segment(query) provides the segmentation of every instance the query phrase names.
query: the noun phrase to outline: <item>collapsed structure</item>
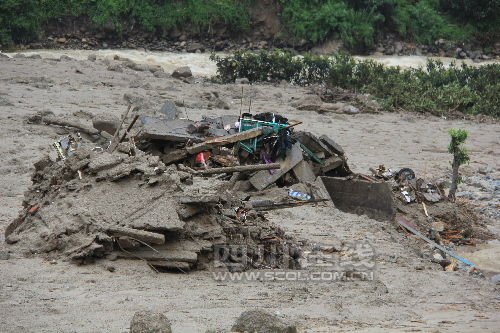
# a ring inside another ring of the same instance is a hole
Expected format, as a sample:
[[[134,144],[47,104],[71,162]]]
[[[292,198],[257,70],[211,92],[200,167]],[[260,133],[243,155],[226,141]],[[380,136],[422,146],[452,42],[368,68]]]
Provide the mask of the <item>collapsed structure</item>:
[[[143,260],[156,270],[183,271],[208,268],[208,263],[216,261],[220,268],[237,271],[253,268],[298,268],[301,251],[306,244],[286,235],[282,229],[267,220],[262,211],[332,200],[339,209],[385,220],[393,220],[396,213],[408,211],[407,202],[423,203],[424,211],[412,208],[411,214],[418,226],[398,223],[407,230],[411,227],[429,229],[431,223],[425,203],[441,202],[443,195],[440,188],[417,179],[410,169],[402,169],[395,175],[381,167],[370,176],[353,174],[349,169],[344,149],[328,136],[319,136],[295,129],[298,123],[272,113],[232,115],[214,118],[204,117],[199,121],[179,118],[177,111],[167,103],[163,118],[136,114],[129,118],[130,107],[120,121],[95,121],[92,128],[73,121],[65,121],[49,115],[36,115],[30,118],[30,122],[75,128],[79,131],[54,143],[58,159],[45,157],[35,164],[35,171],[32,177],[33,184],[26,193],[20,215],[6,228],[6,242],[23,247],[30,254],[42,253],[51,258],[68,258],[79,263],[86,263],[99,258],[133,258]],[[228,245],[245,245],[245,253],[228,251]],[[266,190],[273,187],[281,188],[278,196],[266,197]]]
[[[314,184],[317,174],[350,173],[341,147],[327,137],[318,138],[310,133],[293,131],[293,125],[283,118],[269,120],[270,114],[252,116],[247,114],[240,117],[204,118],[200,121],[165,117],[134,116],[125,130],[119,131],[123,124],[105,124],[96,121],[94,130],[73,122],[66,123],[50,116],[35,116],[30,119],[34,122],[76,128],[86,135],[100,135],[103,147],[86,141],[80,134],[66,137],[54,144],[58,156],[57,160],[46,157],[35,164],[35,171],[32,177],[33,184],[27,192],[23,204],[24,208],[18,218],[6,229],[6,242],[19,244],[30,253],[43,253],[50,257],[64,257],[82,263],[105,257],[121,257],[142,259],[157,270],[186,270],[203,268],[217,255],[217,247],[229,244],[245,244],[245,265],[240,265],[237,257],[221,254],[234,270],[253,268],[297,268],[301,245],[264,217],[263,210],[317,202],[325,199],[325,192]],[[279,200],[253,200],[252,188],[256,194],[273,184],[289,185],[299,183],[308,184],[308,202],[290,196],[286,189]]]

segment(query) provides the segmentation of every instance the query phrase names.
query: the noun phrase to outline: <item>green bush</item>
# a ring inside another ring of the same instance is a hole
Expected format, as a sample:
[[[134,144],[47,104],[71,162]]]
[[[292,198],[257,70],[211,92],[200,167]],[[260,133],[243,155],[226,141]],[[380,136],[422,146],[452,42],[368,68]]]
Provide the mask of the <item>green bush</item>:
[[[329,37],[335,36],[341,38],[347,47],[356,51],[364,51],[372,47],[374,42],[375,24],[381,17],[372,13],[364,11],[357,11],[349,7],[345,1],[338,0],[316,1],[290,0],[288,1],[283,1],[283,9],[282,16],[286,25],[291,28],[291,33],[294,37],[316,43],[323,41]]]
[[[496,64],[474,67],[463,64],[459,67],[453,64],[447,67],[442,62],[429,60],[426,68],[412,69],[402,69],[398,67],[386,67],[372,60],[357,61],[349,55],[339,54],[329,57],[307,55],[294,57],[289,53],[276,50],[272,52],[262,51],[258,53],[238,52],[231,56],[223,57],[212,55],[211,59],[216,62],[218,72],[216,79],[224,83],[233,82],[237,78],[247,78],[252,82],[278,82],[285,80],[298,85],[325,84],[330,87],[338,87],[356,92],[369,93],[381,100],[387,108],[438,114],[457,111],[470,114],[485,114],[500,118],[500,65]]]
[[[250,18],[246,7],[250,0],[190,0],[180,1],[168,0],[162,1],[150,0],[12,0],[1,0],[0,5],[0,43],[4,44],[29,42],[37,39],[41,32],[43,24],[55,19],[69,17],[69,18],[88,17],[99,26],[112,26],[119,35],[126,27],[138,27],[148,31],[161,30],[165,31],[175,27],[184,28],[188,26],[193,28],[201,34],[210,34],[215,25],[223,25],[233,32],[240,32],[248,29],[250,25]]]
[[[8,45],[13,42],[18,43],[24,43],[36,39],[40,30],[41,24],[41,19],[37,5],[38,5],[38,1],[34,0],[2,0],[0,3],[0,43]]]

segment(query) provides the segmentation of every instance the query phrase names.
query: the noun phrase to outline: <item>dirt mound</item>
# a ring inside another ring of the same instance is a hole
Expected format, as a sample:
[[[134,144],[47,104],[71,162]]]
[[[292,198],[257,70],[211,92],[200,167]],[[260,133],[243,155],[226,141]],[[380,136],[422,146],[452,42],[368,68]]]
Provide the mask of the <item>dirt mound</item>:
[[[100,152],[82,148],[65,160],[53,161],[47,157],[36,163],[32,178],[33,184],[25,194],[22,211],[16,220],[10,224],[6,231],[6,241],[23,249],[28,254],[42,254],[50,258],[66,258],[82,263],[109,256],[144,259],[158,270],[187,270],[207,267],[207,263],[214,259],[214,246],[229,244],[246,244],[246,256],[252,259],[242,264],[228,266],[242,270],[252,266],[279,267],[289,260],[280,260],[291,255],[283,250],[278,251],[278,260],[258,259],[271,248],[288,249],[283,243],[294,244],[281,229],[270,223],[258,212],[248,209],[243,220],[234,210],[242,205],[237,193],[231,193],[223,190],[222,183],[216,179],[196,178],[196,185],[192,187],[192,176],[173,165],[167,167],[159,158],[135,149],[132,156],[125,144],[121,144],[114,153]],[[238,262],[238,258],[225,256],[226,263]]]

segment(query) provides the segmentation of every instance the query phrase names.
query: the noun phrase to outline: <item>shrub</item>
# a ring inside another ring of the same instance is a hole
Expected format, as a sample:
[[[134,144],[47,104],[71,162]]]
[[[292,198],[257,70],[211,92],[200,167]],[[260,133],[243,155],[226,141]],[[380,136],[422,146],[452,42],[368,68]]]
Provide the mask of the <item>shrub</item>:
[[[338,87],[356,92],[369,93],[380,99],[388,109],[402,109],[419,112],[428,112],[436,114],[458,111],[471,114],[480,113],[500,117],[500,65],[492,64],[476,68],[462,64],[459,68],[454,64],[447,67],[440,61],[429,60],[426,68],[410,69],[402,69],[398,67],[386,67],[372,60],[357,61],[349,55],[337,54],[331,57],[314,56],[294,57],[289,53],[276,50],[272,52],[262,51],[258,53],[238,52],[231,56],[223,57],[212,55],[211,59],[215,61],[217,66],[217,79],[222,82],[233,82],[237,78],[247,78],[252,82],[277,82],[285,80],[298,85],[325,84],[329,87]]]

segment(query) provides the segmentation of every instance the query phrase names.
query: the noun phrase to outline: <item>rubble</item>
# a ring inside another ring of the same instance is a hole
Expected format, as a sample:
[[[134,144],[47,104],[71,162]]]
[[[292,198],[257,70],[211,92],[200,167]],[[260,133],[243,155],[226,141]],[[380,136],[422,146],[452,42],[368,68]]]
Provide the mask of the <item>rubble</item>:
[[[186,272],[193,269],[205,269],[217,253],[217,246],[228,244],[245,244],[249,261],[242,263],[232,255],[217,263],[217,267],[233,271],[251,268],[297,268],[300,244],[267,220],[261,211],[322,202],[324,197],[304,193],[304,201],[276,201],[263,205],[252,199],[252,189],[261,191],[276,183],[280,185],[313,182],[322,172],[322,164],[330,165],[330,170],[347,166],[338,162],[332,167],[325,158],[335,157],[342,162],[346,158],[338,156],[319,139],[311,134],[296,132],[299,137],[307,137],[309,141],[302,143],[293,138],[293,127],[297,125],[278,115],[268,114],[204,118],[200,121],[169,117],[134,116],[132,120],[126,118],[134,107],[130,106],[119,124],[116,120],[105,124],[101,121],[93,121],[96,128],[88,132],[100,142],[109,142],[101,147],[85,140],[68,151],[69,143],[56,149],[58,156],[56,160],[46,157],[36,164],[31,186],[23,202],[24,209],[6,230],[6,241],[23,249],[27,255],[42,254],[52,259],[59,258],[69,259],[82,265],[106,257],[142,259],[156,271],[171,271]],[[266,252],[277,248],[277,258],[261,258]],[[64,124],[80,130],[86,124],[76,124],[70,120]],[[247,183],[245,196],[239,192]],[[320,147],[325,151],[322,155],[316,147]],[[45,116],[37,122],[47,122]]]
[[[272,113],[229,115],[212,118],[204,116],[198,121],[182,118],[172,101],[166,101],[158,118],[141,114],[131,104],[121,120],[92,119],[93,127],[68,119],[57,119],[49,114],[37,114],[29,119],[33,123],[63,126],[86,133],[86,137],[71,134],[54,143],[58,159],[46,157],[36,163],[31,187],[25,194],[22,212],[5,230],[6,242],[20,247],[28,255],[42,254],[51,259],[61,258],[84,264],[103,258],[141,259],[156,271],[187,272],[191,270],[212,268],[233,271],[264,268],[271,269],[299,268],[301,251],[305,243],[287,235],[282,229],[268,221],[264,215],[266,211],[304,205],[316,205],[331,199],[338,209],[368,216],[383,221],[392,221],[397,211],[417,218],[415,231],[421,232],[423,227],[434,231],[428,239],[439,243],[464,242],[466,231],[445,223],[438,228],[436,222],[449,221],[454,206],[447,206],[443,190],[438,184],[417,178],[411,169],[405,168],[396,172],[381,165],[369,175],[355,174],[349,170],[346,152],[333,138],[296,129],[300,123]],[[245,259],[227,250],[226,245],[246,245]],[[433,260],[447,267],[451,264],[443,251],[442,257]],[[262,200],[262,194],[278,191],[279,195]]]

